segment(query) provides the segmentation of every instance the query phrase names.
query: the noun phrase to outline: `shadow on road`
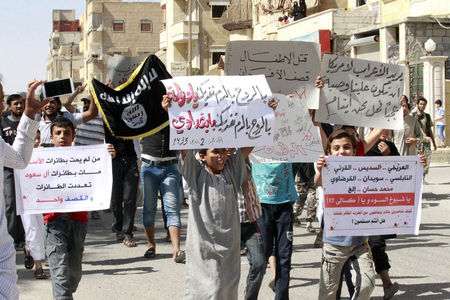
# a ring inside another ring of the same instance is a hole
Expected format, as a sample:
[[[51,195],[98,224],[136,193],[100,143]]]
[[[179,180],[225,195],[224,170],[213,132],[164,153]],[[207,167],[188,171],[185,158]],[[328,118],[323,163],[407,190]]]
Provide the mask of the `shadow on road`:
[[[152,272],[154,272],[152,267],[139,267],[135,268],[119,268],[105,269],[87,270],[83,270],[82,274],[83,276],[91,274],[115,275],[123,275],[123,276],[135,274],[146,274]]]

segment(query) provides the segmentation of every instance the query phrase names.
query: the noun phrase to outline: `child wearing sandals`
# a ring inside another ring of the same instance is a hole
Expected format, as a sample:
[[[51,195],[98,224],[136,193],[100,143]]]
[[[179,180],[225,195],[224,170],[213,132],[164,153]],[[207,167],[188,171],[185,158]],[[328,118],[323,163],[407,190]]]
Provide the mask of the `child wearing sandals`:
[[[240,225],[237,201],[237,195],[241,186],[248,178],[245,160],[253,149],[253,147],[246,147],[240,149],[228,158],[226,149],[211,148],[207,149],[201,149],[199,153],[201,161],[197,160],[192,150],[181,150],[181,158],[178,163],[180,172],[187,181],[191,190],[190,197],[188,228],[186,246],[186,274],[184,299],[206,299],[229,300],[238,299],[238,287],[240,275]],[[171,103],[169,97],[163,96],[162,107],[167,111]],[[269,104],[273,109],[276,105],[272,99]]]
[[[43,268],[42,263],[45,259],[45,246],[44,244],[45,232],[42,214],[35,214],[31,215],[21,215],[22,223],[24,228],[25,234],[25,240],[26,244],[24,247],[24,264],[26,269],[32,269],[35,265],[35,270],[34,275],[35,279],[48,279],[48,275]],[[35,148],[39,147],[40,143],[40,132],[38,129],[35,141]]]
[[[355,270],[357,278],[361,278],[351,299],[370,299],[370,296],[375,286],[375,275],[374,264],[370,247],[365,236],[338,236],[328,237],[324,231],[323,242],[322,263],[320,279],[319,295],[318,300],[329,300],[338,298],[339,289],[341,285],[342,269],[347,260],[352,256],[356,257],[353,264],[358,266]],[[337,156],[355,156],[357,152],[357,143],[355,137],[341,129],[336,131],[329,136],[326,151],[326,155]],[[317,161],[317,172],[315,176],[315,182],[317,186],[322,186],[322,168],[326,166],[326,158],[322,154]],[[421,154],[420,159],[422,165],[426,165],[426,158]]]

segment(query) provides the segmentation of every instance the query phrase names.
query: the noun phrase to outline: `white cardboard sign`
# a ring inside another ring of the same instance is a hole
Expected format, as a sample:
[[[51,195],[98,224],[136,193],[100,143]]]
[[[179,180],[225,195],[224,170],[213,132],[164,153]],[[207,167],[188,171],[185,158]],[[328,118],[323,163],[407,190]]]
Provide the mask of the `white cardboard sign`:
[[[112,188],[112,169],[111,156],[106,149],[106,144],[99,145],[67,147],[41,148],[34,149],[29,165],[24,170],[14,170],[17,207],[18,214],[32,214],[58,212],[68,212],[102,210],[109,208]]]

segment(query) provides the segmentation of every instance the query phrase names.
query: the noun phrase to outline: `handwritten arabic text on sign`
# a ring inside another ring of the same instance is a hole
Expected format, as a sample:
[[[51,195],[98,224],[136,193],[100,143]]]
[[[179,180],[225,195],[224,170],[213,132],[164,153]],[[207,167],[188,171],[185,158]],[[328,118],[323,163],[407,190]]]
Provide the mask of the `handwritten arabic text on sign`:
[[[319,129],[313,124],[306,105],[296,95],[292,98],[279,94],[274,94],[274,98],[278,104],[275,113],[275,130],[273,143],[259,147],[255,147],[250,156],[251,161],[255,163],[286,162],[315,162],[323,152],[322,142],[320,136]]]
[[[255,76],[204,76],[178,77],[162,81],[166,88],[167,94],[173,101],[169,113],[171,149],[189,149],[235,147],[241,147],[272,144],[273,139],[274,117],[273,111],[267,104],[273,96],[263,75]]]
[[[230,75],[251,75],[264,74],[273,93],[288,94],[297,94],[307,105],[311,109],[318,109],[319,92],[314,83],[316,78],[319,74],[320,56],[320,45],[316,43],[295,41],[234,41],[227,43],[225,70],[225,74]]]
[[[420,219],[421,187],[422,183],[422,169],[417,156],[358,157],[338,157],[332,156],[327,158],[327,167],[323,168],[324,212],[325,229],[327,236],[358,236],[392,234],[418,234]]]
[[[319,108],[315,115],[317,121],[345,125],[363,126],[390,129],[403,129],[403,113],[399,101],[403,93],[404,77],[405,68],[403,66],[331,55],[324,55],[321,74],[323,74],[324,86],[322,90]]]
[[[54,212],[66,212],[100,210],[110,208],[110,201],[112,185],[112,178],[111,155],[107,152],[105,143],[100,145],[70,147],[40,148],[34,149],[29,165],[24,170],[15,170],[15,184],[17,205],[19,214],[32,214]]]

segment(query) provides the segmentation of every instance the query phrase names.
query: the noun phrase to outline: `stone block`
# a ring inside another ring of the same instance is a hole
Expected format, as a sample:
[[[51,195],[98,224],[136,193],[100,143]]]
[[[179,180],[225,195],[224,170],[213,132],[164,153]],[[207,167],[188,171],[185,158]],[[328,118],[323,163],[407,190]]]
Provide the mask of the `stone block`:
[[[433,36],[439,36],[441,37],[446,36],[446,30],[441,28],[442,29],[433,29]]]

